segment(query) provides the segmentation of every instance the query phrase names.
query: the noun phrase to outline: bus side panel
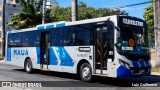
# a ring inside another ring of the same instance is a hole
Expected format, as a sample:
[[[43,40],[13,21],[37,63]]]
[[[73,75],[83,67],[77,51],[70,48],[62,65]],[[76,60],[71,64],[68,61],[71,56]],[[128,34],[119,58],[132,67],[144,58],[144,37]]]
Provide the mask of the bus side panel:
[[[6,59],[7,63],[18,66],[23,67],[24,67],[24,63],[26,58],[28,57],[32,60],[33,68],[35,68],[40,69],[40,65],[38,63],[37,65],[38,59],[37,48],[35,47],[16,47],[12,48],[8,48],[7,51],[7,61]]]
[[[32,48],[32,50],[33,51],[31,55],[29,56],[32,58],[33,68],[37,69],[41,69],[40,66],[40,47],[36,47]]]
[[[87,60],[90,64],[93,69],[93,46],[57,46],[59,47],[54,47],[50,48],[53,50],[50,50],[50,61],[49,70],[55,71],[59,71],[71,73],[76,73],[77,71],[77,66],[80,60]]]
[[[49,64],[48,69],[51,71],[55,71],[62,72],[62,65],[59,65],[62,63],[59,57],[59,54],[60,56],[62,51],[59,53],[56,52],[61,50],[57,50],[59,49],[56,47],[50,47],[49,50]]]
[[[12,48],[8,48],[7,51],[7,63],[18,66],[22,67],[25,65],[22,66],[22,64],[24,61],[26,57],[26,55],[22,54],[26,51],[22,51],[26,49],[22,48],[14,47]]]
[[[92,68],[92,72],[93,70],[93,46],[77,46],[73,47],[65,47],[65,49],[70,56],[71,56],[72,60],[73,63],[74,61],[74,65],[72,66],[68,66],[67,67],[67,63],[72,61],[65,62],[66,64],[65,66],[64,64],[63,69],[65,72],[76,73],[77,71],[77,67],[78,63],[82,60],[87,60],[91,66]]]

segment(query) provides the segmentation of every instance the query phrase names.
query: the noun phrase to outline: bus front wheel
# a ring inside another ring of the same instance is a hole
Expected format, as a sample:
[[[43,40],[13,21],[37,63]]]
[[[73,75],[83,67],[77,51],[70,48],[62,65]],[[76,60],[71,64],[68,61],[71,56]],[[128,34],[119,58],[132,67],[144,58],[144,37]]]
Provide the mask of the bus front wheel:
[[[80,76],[82,81],[86,81],[87,82],[91,81],[92,77],[92,71],[91,67],[89,63],[83,63],[80,68]]]
[[[33,68],[32,67],[32,63],[30,59],[27,59],[25,63],[25,71],[28,73],[32,73]]]

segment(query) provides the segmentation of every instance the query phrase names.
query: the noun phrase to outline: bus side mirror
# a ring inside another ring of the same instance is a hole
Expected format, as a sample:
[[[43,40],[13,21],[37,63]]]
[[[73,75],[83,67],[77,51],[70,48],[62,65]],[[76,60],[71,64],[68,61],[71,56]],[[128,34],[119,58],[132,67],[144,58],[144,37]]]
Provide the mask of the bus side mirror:
[[[117,29],[117,31],[120,31],[120,28],[116,26],[115,25],[115,29]]]

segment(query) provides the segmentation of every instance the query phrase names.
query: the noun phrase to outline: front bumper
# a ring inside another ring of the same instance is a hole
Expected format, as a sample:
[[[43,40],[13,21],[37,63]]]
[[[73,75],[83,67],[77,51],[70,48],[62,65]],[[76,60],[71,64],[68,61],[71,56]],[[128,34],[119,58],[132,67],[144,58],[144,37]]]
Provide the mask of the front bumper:
[[[141,76],[150,75],[151,73],[151,68],[150,67],[138,68],[131,68],[129,69],[121,65],[117,70],[117,77],[137,77]],[[140,72],[141,69],[144,69],[144,72]]]

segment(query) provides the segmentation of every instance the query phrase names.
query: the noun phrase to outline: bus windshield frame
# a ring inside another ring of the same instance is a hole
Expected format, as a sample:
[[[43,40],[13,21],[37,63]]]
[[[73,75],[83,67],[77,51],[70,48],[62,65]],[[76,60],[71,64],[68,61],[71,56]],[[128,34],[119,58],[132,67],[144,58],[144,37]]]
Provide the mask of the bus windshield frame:
[[[150,52],[149,45],[148,36],[148,32],[147,27],[143,26],[130,25],[126,24],[120,24],[119,27],[120,31],[119,29],[120,37],[117,37],[117,43],[116,41],[117,45],[116,43],[117,52],[122,55],[131,60],[138,60],[140,59],[145,60],[149,60],[150,58]],[[143,23],[145,23],[144,21]]]

